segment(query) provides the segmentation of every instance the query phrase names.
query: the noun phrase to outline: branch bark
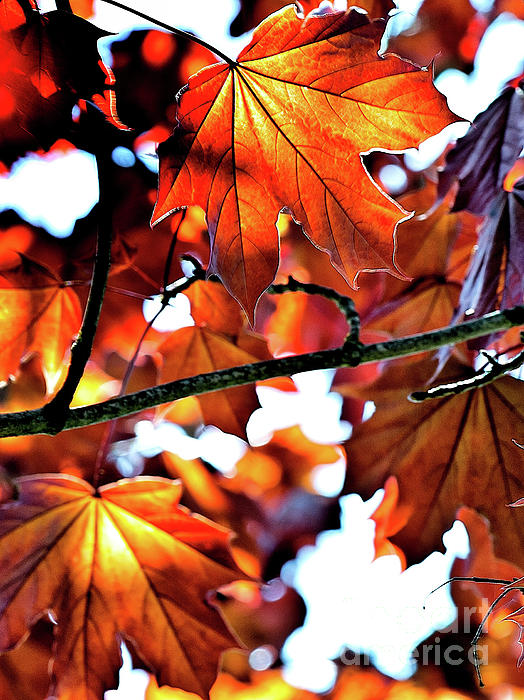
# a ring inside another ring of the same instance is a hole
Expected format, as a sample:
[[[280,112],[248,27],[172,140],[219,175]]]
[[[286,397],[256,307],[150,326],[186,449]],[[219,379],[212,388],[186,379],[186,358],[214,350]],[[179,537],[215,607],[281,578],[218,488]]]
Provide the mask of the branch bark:
[[[178,399],[242,385],[262,380],[313,370],[356,366],[426,352],[524,324],[524,306],[518,306],[511,309],[494,312],[473,320],[434,331],[376,344],[345,343],[341,348],[270,360],[199,375],[171,382],[88,406],[69,409],[63,425],[58,428],[49,421],[44,408],[0,415],[0,437],[40,434],[55,434],[62,429],[68,430],[127,416]]]

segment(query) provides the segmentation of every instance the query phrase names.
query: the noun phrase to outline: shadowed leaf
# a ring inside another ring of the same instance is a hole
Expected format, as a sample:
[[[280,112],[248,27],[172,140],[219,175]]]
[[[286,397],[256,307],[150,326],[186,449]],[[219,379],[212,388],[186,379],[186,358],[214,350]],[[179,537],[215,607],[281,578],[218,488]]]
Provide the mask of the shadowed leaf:
[[[406,400],[415,373],[426,370],[426,377],[431,376],[433,364],[421,362],[417,366],[393,363],[365,393],[377,404],[377,410],[370,420],[356,427],[347,445],[348,459],[348,476],[346,489],[369,497],[382,486],[389,475],[396,475],[399,486],[399,505],[411,507],[413,511],[407,525],[390,539],[405,551],[408,561],[419,561],[433,550],[441,548],[441,534],[452,526],[457,507],[464,505],[474,508],[491,520],[496,554],[522,567],[524,560],[523,518],[520,513],[507,507],[524,489],[524,479],[522,475],[522,454],[512,441],[522,436],[524,429],[523,382],[508,376],[484,387],[460,395],[414,405]],[[454,366],[455,376],[467,376],[468,368]]]

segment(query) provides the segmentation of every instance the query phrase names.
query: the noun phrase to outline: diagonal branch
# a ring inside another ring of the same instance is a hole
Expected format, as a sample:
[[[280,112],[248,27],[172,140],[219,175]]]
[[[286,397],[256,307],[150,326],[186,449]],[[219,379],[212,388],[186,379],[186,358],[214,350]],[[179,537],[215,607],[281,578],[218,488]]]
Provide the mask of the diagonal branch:
[[[242,385],[261,380],[318,369],[356,366],[421,353],[514,327],[524,325],[524,306],[518,306],[511,309],[493,312],[482,317],[451,327],[385,342],[367,345],[346,342],[341,348],[270,360],[217,371],[171,382],[92,405],[70,409],[62,426],[58,426],[49,420],[44,408],[0,415],[0,437],[46,433],[54,434],[63,429],[70,429],[90,425],[125,416],[178,399]]]

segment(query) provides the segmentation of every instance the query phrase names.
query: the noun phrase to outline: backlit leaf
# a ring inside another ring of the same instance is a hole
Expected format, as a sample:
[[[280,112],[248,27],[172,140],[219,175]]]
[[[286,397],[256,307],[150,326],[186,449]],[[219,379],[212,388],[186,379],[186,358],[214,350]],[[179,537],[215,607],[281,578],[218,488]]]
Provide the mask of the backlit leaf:
[[[256,355],[248,348],[241,348],[242,339],[246,340],[248,336],[242,336],[236,340],[202,327],[194,326],[175,331],[159,348],[159,352],[164,356],[164,363],[161,372],[161,381],[166,382],[239,365],[252,363],[270,357],[266,346],[256,337]],[[253,384],[211,393],[198,397],[205,423],[212,423],[226,432],[245,437],[245,425],[250,415],[259,405]]]
[[[399,507],[398,502],[399,494],[397,478],[391,475],[386,481],[384,485],[384,495],[382,501],[369,518],[375,523],[374,545],[375,551],[375,558],[382,556],[393,555],[397,556],[401,563],[402,569],[406,569],[406,560],[404,554],[400,548],[393,544],[389,538],[401,530],[406,524],[409,519],[412,508],[408,506]]]
[[[115,107],[114,78],[110,69],[101,61],[97,46],[97,39],[108,34],[81,18],[66,12],[54,11],[41,15],[37,10],[28,11],[24,23],[12,28],[6,18],[13,18],[13,11],[0,16],[4,21],[0,21],[0,117],[2,124],[0,140],[0,158],[9,165],[28,150],[49,149],[55,140],[67,135],[72,125],[71,109],[80,100],[92,101],[116,127],[125,128],[118,118]]]
[[[3,582],[0,594],[0,648],[7,651],[19,642],[38,618],[50,611],[57,625],[52,673],[55,694],[62,700],[99,700],[106,689],[116,687],[121,661],[119,643],[125,637],[162,684],[167,683],[206,697],[215,676],[220,652],[236,643],[217,612],[206,601],[207,592],[244,576],[235,566],[228,549],[228,532],[178,506],[181,486],[169,480],[149,477],[121,481],[95,490],[86,482],[67,476],[46,475],[18,479],[18,499],[0,506],[1,565]]]
[[[80,302],[75,292],[52,274],[48,269],[40,266],[26,258],[22,258],[19,266],[0,272],[0,324],[2,324],[2,341],[0,345],[0,381],[6,381],[11,376],[16,376],[22,358],[26,353],[35,352],[40,355],[47,384],[48,391],[53,391],[60,373],[65,354],[80,326],[81,318]]]
[[[179,207],[197,203],[205,208],[212,245],[208,272],[218,274],[231,294],[237,298],[252,320],[257,299],[275,278],[279,255],[276,221],[279,210],[288,209],[314,244],[330,254],[332,263],[353,286],[361,270],[385,270],[400,275],[394,263],[395,227],[407,214],[377,188],[362,166],[360,153],[377,148],[402,149],[414,146],[455,119],[431,84],[431,73],[391,55],[380,59],[377,54],[385,22],[369,22],[364,14],[337,12],[302,20],[291,5],[267,18],[256,30],[252,41],[235,63],[213,65],[194,76],[179,99],[179,125],[171,138],[159,147],[160,165],[159,195],[152,222],[156,223]]]

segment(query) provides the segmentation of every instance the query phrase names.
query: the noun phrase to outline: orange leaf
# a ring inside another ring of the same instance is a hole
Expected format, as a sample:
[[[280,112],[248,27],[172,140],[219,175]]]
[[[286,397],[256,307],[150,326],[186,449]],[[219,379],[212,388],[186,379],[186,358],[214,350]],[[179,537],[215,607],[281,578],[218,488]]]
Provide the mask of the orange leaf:
[[[419,560],[441,546],[441,534],[452,526],[457,507],[464,505],[475,508],[490,520],[493,530],[496,554],[522,567],[524,563],[524,514],[506,506],[524,491],[524,480],[522,474],[522,453],[511,441],[524,433],[524,407],[522,401],[522,382],[508,375],[484,387],[459,395],[417,404],[410,404],[406,399],[415,374],[426,372],[426,378],[431,376],[434,364],[422,362],[406,366],[393,362],[370,389],[365,390],[368,398],[376,402],[377,410],[370,420],[356,427],[347,445],[348,457],[348,489],[369,497],[382,486],[389,475],[396,475],[399,485],[399,505],[411,507],[413,511],[407,525],[391,539],[406,552],[408,561]],[[446,380],[467,376],[468,369],[458,365]]]
[[[164,364],[161,373],[161,382],[171,381],[244,364],[249,364],[267,358],[261,355],[261,350],[267,350],[261,340],[251,335],[257,342],[257,355],[252,354],[251,348],[247,350],[240,347],[240,340],[235,343],[231,339],[203,327],[196,326],[183,328],[175,332],[159,347],[159,351],[164,357]],[[250,415],[259,405],[253,384],[212,393],[198,397],[205,422],[213,424],[227,432],[245,437],[245,425]]]
[[[0,349],[0,381],[5,381],[11,376],[16,376],[21,359],[27,352],[36,352],[40,355],[49,393],[53,391],[62,368],[64,356],[80,326],[81,318],[80,302],[75,292],[52,274],[49,270],[24,257],[18,267],[0,272],[0,323],[2,327],[2,341]]]
[[[236,643],[217,612],[206,601],[206,592],[245,576],[236,568],[228,548],[229,532],[179,506],[180,486],[174,481],[151,477],[124,480],[94,490],[88,483],[72,477],[49,475],[18,479],[18,499],[1,506],[0,538],[3,584],[0,596],[0,649],[9,650],[20,641],[37,619],[49,612],[57,624],[54,662],[52,669],[54,692],[62,700],[98,700],[106,689],[116,687],[121,661],[119,647],[122,637],[130,641],[149,668],[154,669],[159,682],[174,685],[206,697],[215,676],[220,653]]]
[[[332,301],[320,296],[301,293],[289,293],[278,297],[275,311],[270,318],[265,328],[265,334],[268,339],[269,347],[275,355],[298,354],[341,346],[348,332],[348,325],[344,317]]]
[[[365,328],[387,331],[396,338],[446,326],[450,322],[458,302],[462,282],[473,247],[477,241],[476,228],[478,219],[469,213],[449,214],[451,196],[434,211],[428,211],[437,198],[436,186],[428,181],[423,188],[400,199],[400,203],[408,210],[414,209],[423,213],[401,224],[398,230],[399,249],[398,260],[401,266],[413,279],[410,284],[389,277],[385,280],[384,299],[365,318]]]
[[[272,670],[252,675],[254,679],[250,682],[243,682],[226,673],[221,673],[211,691],[211,700],[259,700],[273,698],[277,700],[317,700],[318,696],[308,691],[295,688],[284,681],[279,670]],[[159,688],[153,677],[146,691],[146,700],[197,700],[193,697],[167,687]]]
[[[238,306],[222,285],[212,282],[196,281],[185,293],[191,304],[191,314],[197,325],[206,326],[214,331],[231,335],[241,331],[245,318]]]
[[[386,270],[401,277],[394,260],[396,224],[406,218],[406,212],[381,192],[363,169],[360,154],[376,148],[402,149],[414,146],[455,119],[431,84],[431,73],[393,56],[380,58],[377,54],[385,22],[378,20],[371,23],[364,14],[337,12],[301,19],[290,5],[266,19],[255,32],[252,42],[240,55],[237,63],[212,65],[191,78],[179,104],[179,126],[171,138],[159,147],[160,163],[159,195],[152,221],[156,223],[179,207],[197,203],[205,208],[212,245],[209,273],[218,274],[231,294],[237,298],[252,320],[258,298],[274,279],[278,263],[278,239],[275,224],[279,210],[288,209],[316,246],[330,253],[332,263],[354,287],[360,270]]]
[[[406,559],[402,550],[391,542],[388,538],[394,535],[404,527],[409,519],[412,510],[409,506],[399,507],[398,502],[399,493],[398,488],[398,480],[393,476],[389,476],[384,485],[384,496],[382,501],[370,517],[375,523],[375,533],[374,538],[375,558],[388,555],[396,555],[399,559],[401,563],[402,569],[406,569]]]

